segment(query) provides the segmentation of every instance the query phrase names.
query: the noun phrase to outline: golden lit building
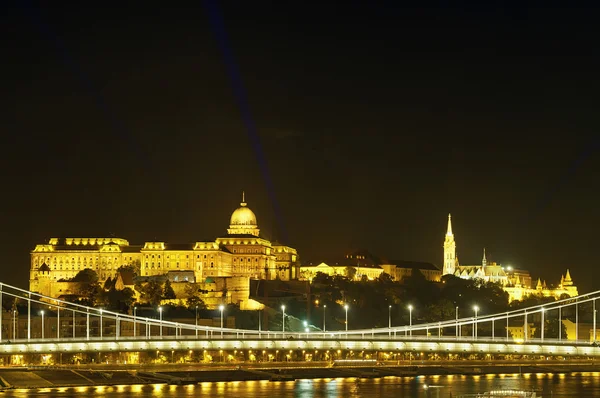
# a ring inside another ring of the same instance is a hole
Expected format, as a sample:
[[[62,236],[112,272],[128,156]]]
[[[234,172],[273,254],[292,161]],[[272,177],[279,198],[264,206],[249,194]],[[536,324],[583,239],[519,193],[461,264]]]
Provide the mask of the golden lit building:
[[[198,283],[209,277],[243,277],[261,279],[277,279],[286,280],[297,279],[299,274],[299,261],[296,249],[276,242],[272,242],[260,236],[256,216],[248,206],[243,195],[241,204],[231,215],[229,227],[226,234],[212,241],[202,241],[186,244],[175,244],[159,241],[150,241],[140,245],[131,245],[127,240],[119,238],[51,238],[47,244],[38,244],[31,253],[30,290],[41,293],[50,292],[49,284],[72,278],[84,269],[92,269],[97,273],[101,282],[117,276],[117,269],[127,264],[136,268],[139,276],[153,276],[164,275],[176,271],[192,271]]]
[[[411,277],[415,269],[420,272],[426,280],[433,282],[441,282],[442,271],[433,264],[424,262],[408,261],[387,261],[381,265],[385,273],[389,274],[393,280],[402,283],[407,278]]]
[[[486,253],[484,247],[482,262],[480,265],[460,265],[456,251],[456,243],[452,229],[451,216],[449,213],[447,230],[443,244],[444,252],[444,260],[443,275],[453,275],[460,278],[467,279],[479,279],[489,282],[499,283],[509,295],[509,302],[516,300],[521,300],[526,297],[532,295],[536,295],[544,297],[553,297],[557,299],[563,295],[567,295],[572,297],[578,295],[578,291],[572,280],[569,270],[567,270],[566,275],[562,276],[559,284],[555,287],[551,288],[547,287],[546,283],[538,279],[538,283],[534,288],[531,284],[531,277],[528,271],[522,270],[517,270],[510,267],[504,267],[494,262],[488,262],[486,258]]]
[[[319,272],[332,276],[339,275],[351,278],[354,280],[361,280],[365,278],[368,280],[373,280],[377,278],[383,273],[383,269],[379,265],[379,260],[366,250],[358,250],[345,255],[345,256],[334,261],[327,262],[323,262],[317,265],[305,265],[300,268],[300,278],[304,280],[311,280]]]

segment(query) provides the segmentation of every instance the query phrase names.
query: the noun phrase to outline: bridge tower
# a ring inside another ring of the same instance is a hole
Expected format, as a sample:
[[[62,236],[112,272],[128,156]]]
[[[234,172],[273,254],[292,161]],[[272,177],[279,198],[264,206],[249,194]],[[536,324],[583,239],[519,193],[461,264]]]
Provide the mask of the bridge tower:
[[[455,270],[456,258],[456,245],[453,234],[452,229],[451,218],[451,214],[448,214],[448,220],[447,233],[446,233],[444,242],[443,247],[444,248],[443,275],[454,274]]]

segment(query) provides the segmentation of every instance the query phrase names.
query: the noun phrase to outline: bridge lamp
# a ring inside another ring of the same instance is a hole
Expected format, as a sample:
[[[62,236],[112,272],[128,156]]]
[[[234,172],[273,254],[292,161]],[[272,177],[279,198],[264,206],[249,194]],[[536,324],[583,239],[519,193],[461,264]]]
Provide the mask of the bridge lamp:
[[[224,309],[225,309],[223,305],[220,305],[219,308],[220,312],[221,324],[221,337],[223,337],[223,315]]]
[[[409,309],[409,318],[410,334],[412,337],[412,312],[413,308],[412,304],[409,304],[407,308]]]
[[[137,323],[137,319],[136,321],[137,313],[137,306],[134,306],[133,313],[133,336],[136,337],[137,335],[137,329],[136,331]]]
[[[42,310],[40,311],[41,319],[41,336],[43,340],[44,338],[44,310]]]
[[[475,319],[473,327],[473,338],[476,338],[477,336],[477,317],[479,309],[478,305],[474,305],[473,308],[473,309],[475,313]]]
[[[285,305],[283,305],[281,306],[282,312],[282,332],[285,332]]]
[[[196,330],[195,332],[197,338],[198,336],[198,327],[197,329],[198,323],[198,307],[196,304],[195,309],[195,321]]]
[[[103,336],[103,318],[102,316],[103,312],[103,308],[99,309],[100,318],[98,319],[100,320],[99,325],[100,330],[99,332],[101,340]]]
[[[544,322],[545,308],[543,307],[542,306],[540,310],[541,314],[541,326],[540,324],[541,330],[541,337],[540,335],[542,342],[544,339]]]
[[[346,331],[348,331],[348,311],[349,307],[348,304],[346,304],[344,305],[345,313],[345,317]]]
[[[323,306],[323,332],[327,331],[326,330],[326,315],[325,317],[326,311],[326,309],[327,307],[325,303]]]
[[[162,306],[159,306],[158,308],[159,314],[160,332],[160,337],[162,337],[163,333],[162,322],[162,318],[163,310]]]
[[[391,311],[392,307],[390,304],[388,307],[388,323],[390,330],[391,328]]]

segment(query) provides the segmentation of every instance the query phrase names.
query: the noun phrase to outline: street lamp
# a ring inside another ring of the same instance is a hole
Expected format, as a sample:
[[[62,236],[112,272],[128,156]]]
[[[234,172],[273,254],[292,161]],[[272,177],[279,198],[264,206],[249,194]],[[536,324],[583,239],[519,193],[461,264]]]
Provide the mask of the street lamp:
[[[455,308],[456,330],[455,334],[457,338],[458,336],[459,338],[459,329],[458,322],[459,308],[457,305]]]
[[[133,334],[135,338],[137,335],[136,325],[137,323],[136,319],[137,311],[137,306],[134,306],[134,317]]]
[[[412,336],[412,313],[413,307],[410,303],[408,306],[409,312],[409,320],[410,336]]]
[[[346,304],[344,305],[345,313],[345,317],[346,331],[348,331],[348,311],[349,307],[348,304]]]
[[[158,307],[159,315],[159,332],[161,338],[163,334],[162,317],[163,310],[162,306],[160,306]]]
[[[308,326],[308,322],[306,321],[303,322],[303,323],[305,330],[306,334],[307,332],[307,338],[308,336],[309,330]]]
[[[473,309],[475,313],[475,316],[473,328],[473,338],[477,338],[477,317],[479,309],[479,308],[476,304],[475,306],[474,304]]]
[[[43,340],[44,338],[44,310],[42,310],[40,311],[41,317],[41,321],[42,319],[41,326],[41,336]]]
[[[219,307],[220,312],[221,324],[221,337],[223,337],[223,315],[224,307],[225,306],[221,305]]]
[[[544,318],[545,308],[543,307],[541,307],[541,339],[543,342],[544,338]]]
[[[15,339],[16,339],[16,310],[13,310],[13,334],[12,338]]]
[[[102,316],[103,312],[103,309],[101,309],[99,310],[100,316],[100,320],[99,324],[100,332],[99,330],[100,335],[100,339],[102,339],[103,335],[103,320]]]
[[[323,305],[323,332],[327,331],[326,330],[326,310],[327,306],[325,305]]]
[[[284,334],[285,330],[285,305],[283,305],[281,306],[282,312],[282,331]]]
[[[197,329],[198,323],[198,307],[196,304],[195,309],[195,321],[196,331],[195,329],[196,339],[198,336],[198,327]]]

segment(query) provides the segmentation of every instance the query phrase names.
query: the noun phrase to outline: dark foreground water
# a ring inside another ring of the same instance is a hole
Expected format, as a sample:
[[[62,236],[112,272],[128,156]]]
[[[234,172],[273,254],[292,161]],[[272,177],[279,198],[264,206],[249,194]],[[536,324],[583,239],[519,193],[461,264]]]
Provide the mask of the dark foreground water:
[[[278,382],[260,381],[204,383],[185,386],[151,385],[93,387],[55,388],[32,390],[11,390],[1,394],[7,397],[62,397],[66,398],[88,396],[111,398],[136,397],[202,397],[225,396],[234,398],[257,397],[277,398],[282,397],[306,397],[310,398],[333,397],[455,397],[465,394],[483,392],[494,389],[534,389],[540,391],[542,397],[600,397],[600,373],[559,374],[492,375],[474,376],[430,376],[408,377],[389,377],[378,379],[333,379],[299,380],[292,382]]]

